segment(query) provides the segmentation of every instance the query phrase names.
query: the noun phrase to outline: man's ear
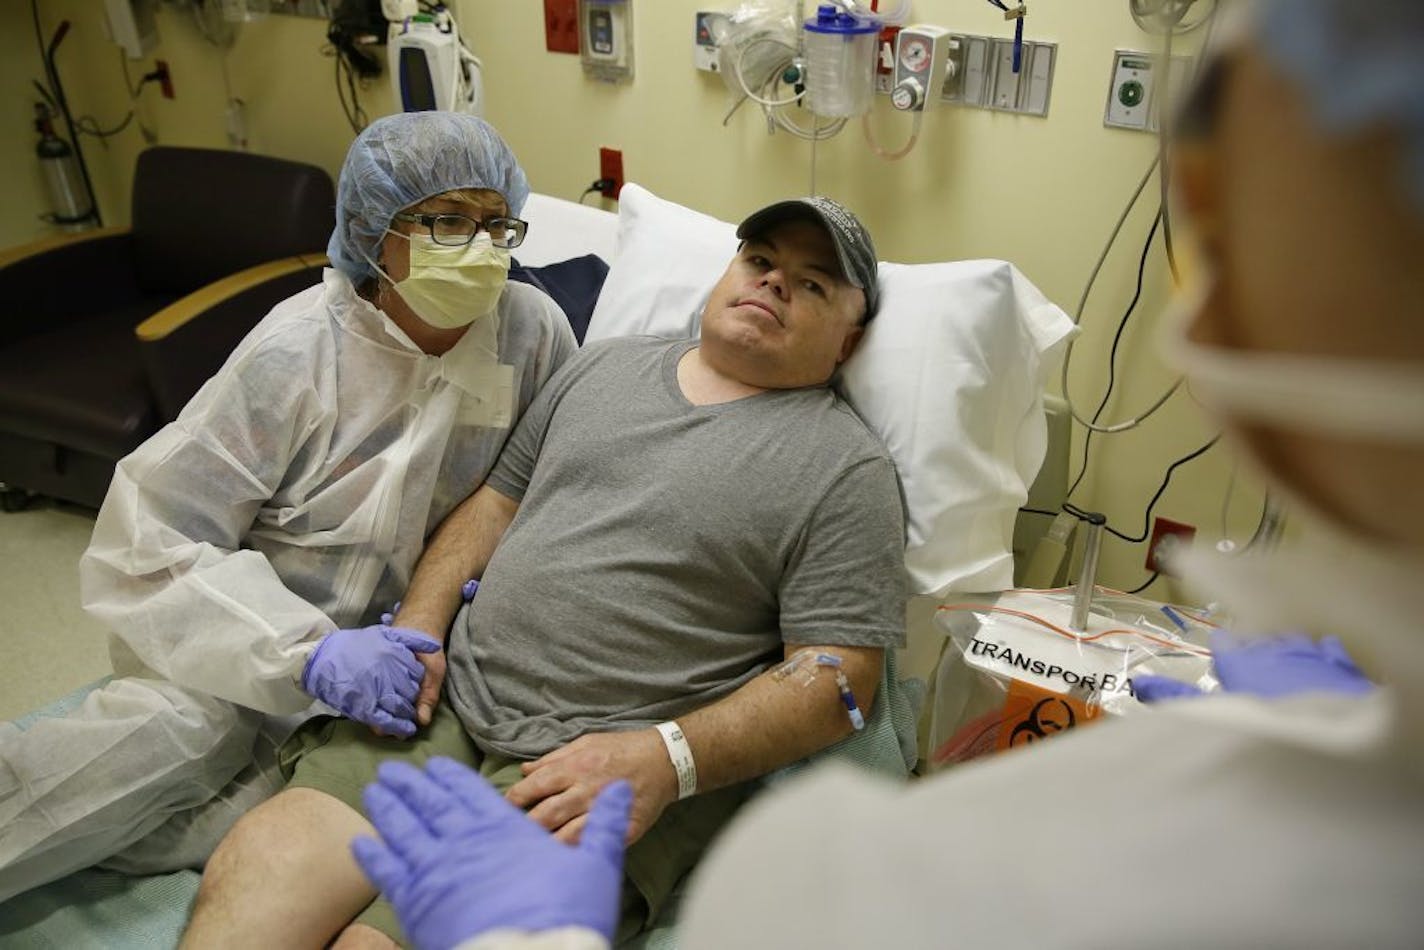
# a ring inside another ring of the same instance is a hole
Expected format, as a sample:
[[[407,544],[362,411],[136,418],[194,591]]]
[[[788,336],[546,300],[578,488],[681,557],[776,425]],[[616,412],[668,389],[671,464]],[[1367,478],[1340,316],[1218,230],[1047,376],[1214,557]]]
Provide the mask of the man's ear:
[[[849,331],[843,341],[840,353],[837,360],[837,365],[844,363],[853,352],[864,334],[865,328],[863,324],[854,327]]]

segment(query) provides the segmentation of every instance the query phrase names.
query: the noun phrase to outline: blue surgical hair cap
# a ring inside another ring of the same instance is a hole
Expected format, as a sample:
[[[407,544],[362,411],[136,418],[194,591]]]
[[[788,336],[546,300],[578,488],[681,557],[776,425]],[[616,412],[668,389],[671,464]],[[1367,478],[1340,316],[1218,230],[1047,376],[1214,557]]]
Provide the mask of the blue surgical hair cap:
[[[1404,154],[1400,157],[1405,186],[1411,191],[1417,211],[1424,212],[1424,3],[1419,0],[1262,0],[1252,29],[1258,47],[1300,87],[1319,125],[1328,132],[1347,135],[1373,127],[1390,127],[1400,133]]]
[[[379,244],[395,213],[432,196],[458,189],[491,189],[503,195],[511,215],[518,216],[529,194],[528,180],[509,147],[487,121],[466,114],[440,111],[399,113],[378,119],[359,134],[348,152],[340,174],[337,192],[336,225],[327,249],[332,265],[358,283],[376,275],[370,261],[378,257]]]

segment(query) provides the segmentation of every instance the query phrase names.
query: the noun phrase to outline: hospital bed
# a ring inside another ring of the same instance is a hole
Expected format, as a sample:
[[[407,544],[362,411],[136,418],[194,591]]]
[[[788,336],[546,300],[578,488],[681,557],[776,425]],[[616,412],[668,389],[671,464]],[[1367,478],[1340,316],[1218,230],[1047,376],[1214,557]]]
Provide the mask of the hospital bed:
[[[529,234],[515,256],[526,272],[517,275],[543,287],[571,313],[579,312],[589,339],[629,332],[688,332],[700,298],[730,256],[731,225],[679,207],[629,185],[619,214],[533,193],[523,214],[530,223]],[[916,279],[937,299],[945,297],[942,280],[974,279],[949,297],[983,296],[985,327],[975,347],[996,334],[1011,346],[1037,351],[1043,365],[1018,375],[1017,403],[1028,409],[1009,434],[1008,462],[986,472],[967,467],[964,482],[999,479],[992,526],[999,554],[949,574],[918,563],[918,589],[947,577],[981,591],[988,576],[994,589],[1011,586],[1012,563],[1024,561],[1049,519],[1015,512],[1024,503],[1051,511],[1061,501],[1067,473],[1067,416],[1040,392],[1056,344],[1072,330],[1066,319],[1003,262],[963,262],[993,266],[932,265],[941,269],[895,271],[879,321],[895,319],[888,311],[913,300]],[[199,874],[190,870],[139,878],[90,868],[0,905],[0,945],[9,948],[148,948],[175,946],[198,886]],[[930,621],[937,597],[923,592],[908,603],[909,644],[897,657],[903,674],[929,680],[943,640]],[[1005,334],[1002,322],[1025,318],[1025,299],[1053,328],[1025,344],[1023,332]],[[676,945],[670,925],[645,936],[641,945],[655,950]],[[900,467],[908,495],[924,487],[913,460]],[[84,689],[32,715],[56,715],[78,704]],[[903,354],[869,334],[865,343],[883,347],[903,378]],[[924,442],[924,432],[891,431],[886,442]],[[1003,394],[980,392],[964,397],[1002,404]],[[656,323],[668,311],[685,322],[668,327]],[[661,265],[649,270],[642,259],[650,252],[660,255]],[[940,526],[952,532],[965,530],[951,519]],[[605,282],[600,260],[613,263]],[[916,544],[916,525],[911,517],[911,544]],[[588,294],[603,290],[596,306]],[[884,395],[872,375],[874,395]],[[648,297],[653,279],[659,290]],[[871,334],[887,335],[878,325]]]

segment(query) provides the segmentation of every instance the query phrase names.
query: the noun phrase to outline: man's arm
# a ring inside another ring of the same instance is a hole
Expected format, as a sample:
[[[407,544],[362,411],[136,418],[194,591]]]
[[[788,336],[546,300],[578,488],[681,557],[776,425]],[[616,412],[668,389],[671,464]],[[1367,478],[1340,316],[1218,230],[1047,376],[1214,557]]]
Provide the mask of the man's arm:
[[[810,755],[847,736],[853,730],[831,669],[820,668],[815,680],[806,685],[796,674],[779,680],[770,672],[757,677],[726,697],[676,720],[689,744],[696,765],[698,793],[758,777]],[[526,777],[507,791],[507,798],[567,843],[577,840],[595,795],[607,782],[626,778],[635,790],[629,827],[630,843],[648,830],[679,793],[678,776],[657,728],[589,734],[522,767]],[[868,711],[882,675],[883,648],[828,646],[809,646],[810,650],[838,655],[858,706]],[[789,644],[785,648],[786,657],[809,647]]]
[[[466,579],[481,577],[501,538],[516,514],[520,503],[485,484],[452,511],[439,526],[419,559],[410,585],[395,619],[396,625],[422,631],[444,642],[451,623],[462,602],[460,591]]]
[[[485,484],[452,511],[440,525],[418,561],[410,586],[394,619],[394,625],[425,632],[444,644],[451,624],[462,602],[461,588],[467,579],[481,577],[501,538],[516,514],[520,503]],[[417,720],[421,726],[429,724],[438,700],[446,669],[445,652],[417,655],[426,670],[416,702]]]
[[[809,756],[848,736],[853,730],[846,706],[842,703],[833,669],[819,666],[815,679],[805,686],[798,672],[778,680],[771,671],[758,676],[727,697],[676,720],[691,748],[696,766],[699,793],[753,779]],[[786,658],[804,649],[838,656],[858,707],[868,716],[882,676],[885,651],[881,648],[834,646],[786,645]]]

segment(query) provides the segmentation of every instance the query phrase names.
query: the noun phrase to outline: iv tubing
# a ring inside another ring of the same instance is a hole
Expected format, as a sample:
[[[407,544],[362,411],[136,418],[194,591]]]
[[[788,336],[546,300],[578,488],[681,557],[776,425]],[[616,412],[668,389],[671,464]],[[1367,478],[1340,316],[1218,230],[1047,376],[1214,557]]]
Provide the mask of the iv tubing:
[[[869,147],[881,158],[888,161],[896,161],[907,155],[917,143],[921,128],[924,110],[915,111],[911,134],[908,141],[901,149],[894,151],[888,151],[879,144],[872,130],[869,112],[862,116],[862,128],[865,139]]]

